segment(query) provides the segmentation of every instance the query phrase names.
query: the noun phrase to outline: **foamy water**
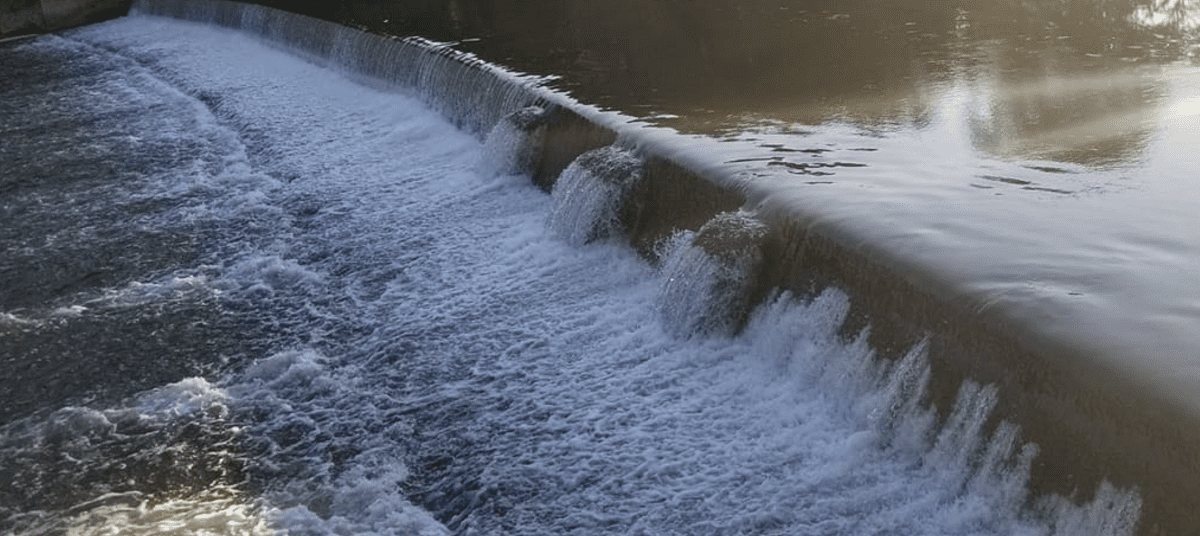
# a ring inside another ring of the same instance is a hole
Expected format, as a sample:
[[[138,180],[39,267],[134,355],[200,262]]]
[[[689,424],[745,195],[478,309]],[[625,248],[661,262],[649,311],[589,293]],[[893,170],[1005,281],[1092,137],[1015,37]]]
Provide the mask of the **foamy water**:
[[[1139,516],[1138,492],[1102,485],[1091,502],[1028,495],[1025,482],[1037,452],[1012,425],[986,426],[996,400],[992,388],[966,383],[944,426],[924,404],[928,369],[920,345],[896,362],[879,362],[863,335],[848,341],[838,336],[849,302],[837,289],[807,301],[781,294],[753,312],[737,336],[662,318],[673,302],[704,299],[717,266],[682,233],[657,272],[612,232],[604,197],[621,188],[600,188],[600,198],[544,194],[515,169],[521,144],[495,137],[487,144],[460,131],[409,96],[370,89],[233,32],[156,18],[133,17],[13,45],[104,57],[123,104],[144,109],[136,121],[153,122],[163,108],[189,120],[175,133],[189,143],[171,158],[191,164],[165,171],[143,194],[168,206],[139,222],[143,226],[201,225],[211,229],[189,261],[39,310],[0,312],[0,328],[135,308],[147,315],[178,301],[200,300],[255,327],[229,336],[254,338],[243,361],[221,363],[211,375],[170,382],[109,405],[41,408],[0,428],[0,455],[20,479],[0,530],[17,533],[448,534],[1131,534]],[[40,499],[52,484],[81,490],[68,505]],[[611,168],[633,168],[628,151],[611,149]],[[587,180],[581,162],[571,180]],[[146,97],[147,86],[170,98]]]

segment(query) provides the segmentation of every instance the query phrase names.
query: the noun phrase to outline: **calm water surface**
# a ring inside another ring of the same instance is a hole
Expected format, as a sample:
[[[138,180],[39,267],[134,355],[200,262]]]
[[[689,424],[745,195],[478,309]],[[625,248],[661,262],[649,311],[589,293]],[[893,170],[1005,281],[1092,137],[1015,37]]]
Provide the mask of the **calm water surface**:
[[[709,2],[702,6],[669,2],[415,3],[401,11],[385,2],[360,2],[313,13],[386,33],[432,37],[525,72],[555,76],[552,84],[585,102],[628,115],[648,125],[695,135],[675,141],[678,153],[740,180],[760,210],[798,213],[924,283],[967,301],[968,306],[1029,330],[1045,344],[1063,344],[1168,387],[1189,404],[1200,406],[1189,392],[1200,378],[1200,244],[1195,207],[1200,200],[1195,151],[1200,140],[1200,65],[1193,37],[1200,14],[1194,2],[874,2],[854,3],[775,0],[770,2]]]
[[[697,256],[683,236],[655,270],[621,241],[578,243],[559,220],[563,193],[547,196],[526,178],[491,169],[490,146],[455,128],[423,103],[393,92],[378,91],[227,29],[140,16],[0,46],[0,62],[11,75],[0,82],[0,534],[160,534],[164,532],[274,534],[1133,534],[1142,506],[1139,490],[1100,483],[1082,497],[1045,495],[1027,484],[1039,447],[1024,442],[1016,425],[987,426],[998,392],[993,387],[965,383],[943,424],[924,403],[929,370],[922,345],[894,363],[878,360],[864,337],[845,340],[839,333],[850,299],[834,289],[806,301],[784,295],[756,310],[746,330],[736,336],[680,336],[663,327],[662,289],[686,274],[698,293],[710,286],[716,274],[684,261]],[[1017,199],[1025,203],[1087,202],[1105,197],[1023,190],[1016,183],[978,178],[948,187],[904,163],[929,159],[907,149],[918,145],[925,130],[867,131],[849,122],[802,125],[769,120],[712,141],[719,164],[737,167],[749,185],[777,185],[772,196],[792,200],[789,188],[836,201],[823,213],[829,221],[865,213],[862,228],[882,228],[903,238],[923,232],[913,199],[972,192],[978,199]],[[1093,176],[1082,164],[1053,164],[1076,174],[1023,168],[1023,163],[958,154],[964,161],[943,166],[1014,178],[1021,169],[1050,176]],[[955,240],[972,243],[971,223],[983,218],[940,218],[966,230],[928,232],[907,262],[922,261]],[[868,227],[889,214],[912,210],[901,225]],[[853,207],[837,191],[862,190]],[[1025,231],[994,233],[1006,241]]]

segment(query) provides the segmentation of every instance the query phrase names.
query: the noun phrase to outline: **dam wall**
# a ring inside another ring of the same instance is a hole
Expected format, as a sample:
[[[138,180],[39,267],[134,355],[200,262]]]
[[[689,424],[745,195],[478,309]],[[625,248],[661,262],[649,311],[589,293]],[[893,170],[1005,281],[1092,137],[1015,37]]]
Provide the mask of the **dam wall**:
[[[699,148],[669,131],[649,128],[617,113],[603,111],[541,86],[542,81],[483,61],[443,44],[417,38],[396,39],[259,6],[205,1],[139,2],[132,8],[135,13],[180,18],[243,31],[371,85],[414,94],[462,128],[484,140],[503,129],[521,133],[520,156],[510,161],[515,171],[528,173],[541,189],[552,191],[556,180],[580,155],[615,144],[645,155],[639,179],[620,200],[620,222],[630,245],[656,264],[663,244],[686,230],[708,238],[699,245],[714,255],[746,255],[741,245],[721,241],[718,231],[704,232],[724,214],[741,211],[766,230],[737,236],[759,241],[742,309],[730,312],[742,322],[753,306],[783,291],[805,299],[833,286],[849,294],[853,309],[841,332],[849,339],[865,331],[880,359],[897,359],[919,344],[926,348],[932,369],[929,402],[945,417],[965,380],[996,385],[1000,401],[992,427],[1004,420],[1020,426],[1022,438],[1040,446],[1032,476],[1034,489],[1088,500],[1102,481],[1139,489],[1143,499],[1142,534],[1188,534],[1200,528],[1200,409],[1188,398],[1105,365],[1105,361],[1051,335],[1030,330],[998,308],[985,309],[881,244],[870,242],[846,227],[770,202],[771,192],[727,174]]]
[[[58,30],[101,21],[121,16],[127,12],[131,2],[127,0],[4,0],[0,5],[0,39]]]

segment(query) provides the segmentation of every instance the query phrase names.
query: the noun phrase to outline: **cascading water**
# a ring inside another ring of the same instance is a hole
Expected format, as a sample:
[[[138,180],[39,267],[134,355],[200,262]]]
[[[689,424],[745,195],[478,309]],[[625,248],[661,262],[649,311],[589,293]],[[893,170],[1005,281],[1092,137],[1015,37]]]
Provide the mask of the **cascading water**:
[[[540,106],[530,106],[516,111],[497,123],[488,134],[485,140],[485,159],[483,172],[506,174],[527,175],[532,174],[536,157],[540,151],[545,133],[545,123],[550,111]]]
[[[76,77],[100,72],[106,86],[66,77],[87,92],[102,86],[120,91],[125,112],[85,126],[96,146],[119,156],[137,148],[160,164],[146,190],[113,196],[146,205],[138,226],[147,233],[189,233],[187,253],[86,286],[69,287],[16,309],[0,302],[1,329],[52,337],[77,331],[103,341],[134,317],[152,325],[112,344],[85,348],[80,363],[103,355],[118,362],[147,339],[206,366],[125,397],[27,399],[35,407],[0,424],[1,533],[153,533],[190,526],[216,532],[316,534],[880,534],[1132,534],[1141,501],[1137,491],[1102,485],[1090,502],[1029,495],[1027,480],[1036,452],[1010,423],[994,424],[995,389],[967,382],[943,419],[929,405],[926,348],[918,345],[896,361],[876,357],[865,332],[848,340],[839,335],[850,307],[847,295],[832,289],[806,300],[783,292],[754,310],[734,295],[753,284],[765,230],[747,213],[723,213],[697,231],[678,234],[657,271],[619,240],[622,210],[646,165],[638,152],[610,146],[580,155],[546,195],[511,167],[484,173],[485,146],[408,96],[359,85],[228,30],[141,15],[0,48],[3,58],[69,58]],[[307,55],[322,48],[310,40],[344,30],[315,30],[276,12],[217,4],[204,17],[269,29],[276,42],[306,39]],[[155,339],[154,321],[168,321],[232,341],[213,347]],[[416,95],[485,93],[466,76],[456,85],[427,64]],[[4,185],[21,184],[29,207],[49,198],[43,184],[24,180],[24,169],[0,171]],[[347,63],[374,47],[347,34],[328,48]],[[466,131],[480,133],[537,99],[507,96],[507,112]],[[59,140],[62,130],[6,127],[38,143]],[[69,117],[85,99],[48,99],[42,104]],[[480,115],[478,99],[463,98],[451,120]],[[19,107],[4,109],[5,125],[35,124]],[[32,345],[10,356],[8,362],[37,363],[40,350]],[[101,210],[67,201],[32,213]],[[167,365],[149,358],[134,365],[154,371]],[[54,237],[52,225],[25,230]],[[131,248],[154,245],[131,235]],[[148,149],[130,136],[159,142]],[[177,130],[161,129],[163,113]]]
[[[715,217],[695,233],[683,232],[673,240],[663,261],[662,274],[663,280],[658,299],[664,324],[677,334],[708,333],[729,335],[738,329],[748,313],[750,296],[762,259],[762,243],[767,233],[766,226],[744,213],[723,213]]]
[[[581,245],[593,241],[622,236],[621,212],[630,191],[641,177],[642,159],[629,150],[611,146],[590,151],[581,155],[562,172],[551,193],[554,202],[549,223],[562,237],[572,243]]]

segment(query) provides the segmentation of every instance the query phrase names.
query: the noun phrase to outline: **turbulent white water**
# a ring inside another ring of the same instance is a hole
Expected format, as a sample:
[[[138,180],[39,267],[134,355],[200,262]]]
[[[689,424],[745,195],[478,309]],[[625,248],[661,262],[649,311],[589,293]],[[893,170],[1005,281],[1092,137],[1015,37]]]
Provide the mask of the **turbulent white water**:
[[[607,147],[585,152],[561,173],[552,190],[553,204],[549,224],[558,234],[571,243],[582,245],[593,241],[619,237],[623,231],[620,221],[621,208],[631,189],[641,178],[643,161],[631,151],[615,147]]]
[[[194,106],[193,154],[196,165],[174,174],[155,196],[182,200],[146,226],[195,221],[216,227],[194,263],[111,289],[77,308],[156,307],[182,296],[203,295],[255,320],[259,353],[209,379],[192,378],[142,393],[115,407],[57,409],[0,427],[0,452],[6,463],[51,464],[33,453],[55,451],[56,472],[67,456],[89,467],[97,445],[123,445],[138,430],[165,451],[222,453],[162,456],[152,471],[189,463],[228,468],[209,490],[193,481],[184,496],[172,495],[174,480],[140,491],[105,492],[120,486],[107,481],[69,508],[19,512],[3,530],[34,534],[64,529],[70,534],[189,532],[251,534],[1130,534],[1138,518],[1138,493],[1102,486],[1091,503],[1027,495],[1026,478],[1036,451],[1009,425],[983,430],[995,400],[992,389],[967,383],[945,427],[922,405],[927,369],[920,346],[897,363],[878,363],[863,337],[847,342],[836,336],[847,309],[847,298],[833,289],[808,302],[780,295],[755,312],[740,335],[720,336],[663,328],[658,297],[679,295],[686,286],[662,293],[666,279],[618,241],[585,241],[546,224],[560,208],[525,177],[488,170],[486,162],[512,161],[485,153],[484,145],[407,96],[370,89],[234,32],[148,17],[132,17],[15,45],[80,49],[110,57],[115,77],[149,77],[178,93],[177,106]],[[126,86],[121,98],[153,120],[158,103]],[[31,314],[2,312],[3,326],[34,322]],[[690,273],[683,258],[668,258],[676,279]]]

